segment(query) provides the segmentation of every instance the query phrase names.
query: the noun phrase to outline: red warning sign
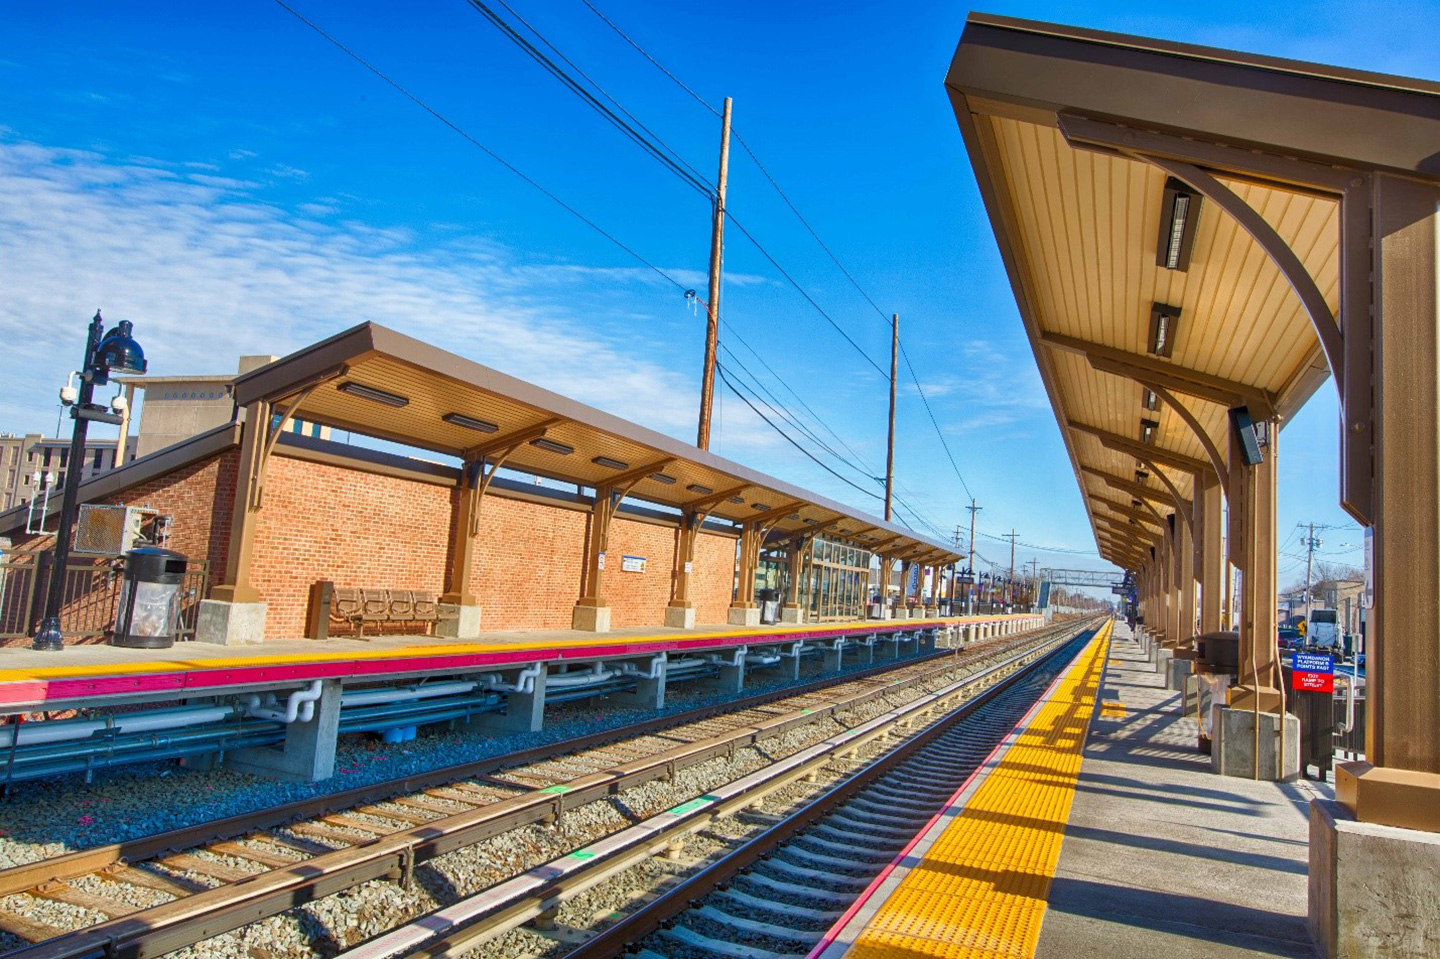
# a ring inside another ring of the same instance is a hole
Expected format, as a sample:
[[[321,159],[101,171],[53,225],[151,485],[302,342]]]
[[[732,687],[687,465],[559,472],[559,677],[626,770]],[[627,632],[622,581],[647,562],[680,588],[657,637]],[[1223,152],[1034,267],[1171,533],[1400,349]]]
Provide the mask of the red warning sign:
[[[1296,691],[1334,692],[1334,673],[1302,672],[1297,671],[1292,673],[1292,686]]]

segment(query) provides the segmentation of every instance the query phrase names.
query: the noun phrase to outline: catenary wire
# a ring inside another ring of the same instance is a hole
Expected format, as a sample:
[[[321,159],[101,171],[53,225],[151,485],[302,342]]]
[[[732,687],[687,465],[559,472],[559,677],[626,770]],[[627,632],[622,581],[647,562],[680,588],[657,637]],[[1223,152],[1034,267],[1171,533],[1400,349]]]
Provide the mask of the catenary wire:
[[[516,176],[676,288],[682,291],[687,289],[683,284],[543,186],[380,69],[318,25],[282,0],[274,0],[277,5],[402,95]],[[878,498],[878,494],[850,482],[853,487],[868,496]],[[816,458],[786,434],[786,439],[811,458]],[[816,463],[829,470],[827,466],[816,459]]]
[[[626,253],[676,288],[682,291],[686,289],[682,283],[647,259],[615,236],[581,213],[576,209],[561,199],[554,193],[526,174],[518,168],[447,117],[431,106],[417,95],[413,93],[407,88],[381,70],[355,51],[339,40],[327,31],[282,0],[275,0],[276,4],[296,19],[298,20],[370,72],[389,86],[408,99],[454,132],[459,135],[472,145],[483,152],[520,179],[555,203],[605,238]],[[791,284],[801,291],[802,295],[806,297],[838,331],[845,335],[847,340],[870,362],[872,366],[876,365],[858,346],[839,327],[819,306],[813,299],[800,288],[793,278],[789,276],[769,254],[754,239],[742,225],[737,222],[731,217],[732,221],[756,246],[782,273]],[[758,415],[778,431],[782,433],[788,441],[795,445],[806,455],[833,474],[859,491],[870,497],[879,498],[879,494],[875,493],[849,481],[849,480],[832,470],[802,447],[792,438],[787,435],[777,426],[757,410],[754,410]],[[833,455],[840,459],[839,455],[810,431],[808,430],[803,430],[811,439],[820,445]],[[928,520],[922,520],[916,523],[938,533],[938,527]],[[816,420],[829,432],[843,443],[843,439],[817,416]],[[726,384],[744,400],[749,404],[748,399],[735,388],[727,379]],[[533,47],[524,38],[517,35],[514,39],[526,47]],[[471,0],[471,5],[479,9],[485,6],[477,2],[477,0]],[[514,34],[513,28],[509,28],[508,25],[504,25],[507,35]],[[556,49],[546,41],[542,35],[541,40],[553,49]],[[539,36],[541,35],[526,23],[526,25]],[[753,352],[755,352],[746,342],[745,347]],[[807,403],[806,408],[815,417],[813,410],[810,410]],[[868,475],[864,470],[857,470],[864,475]],[[541,60],[548,60],[548,58],[544,58],[542,53],[540,55]],[[777,375],[777,379],[784,383],[785,381]],[[910,512],[914,513],[913,508],[907,507]],[[521,19],[522,23],[526,22],[517,15],[517,19]],[[567,81],[568,86],[575,81]],[[480,12],[485,12],[489,8],[485,8]],[[702,187],[708,187],[708,184],[702,184]],[[497,26],[503,25],[502,20]],[[506,10],[512,9],[506,5]],[[603,94],[608,98],[609,94]],[[756,353],[758,359],[760,354]],[[627,116],[631,115],[626,111]],[[493,15],[493,11],[488,12]],[[568,58],[565,62],[569,63]],[[773,369],[770,373],[774,374]],[[793,388],[790,392],[794,393]],[[768,364],[765,364],[768,370]],[[848,444],[845,444],[848,450]],[[613,98],[609,98],[614,102]],[[616,104],[619,107],[618,101]],[[662,157],[662,162],[665,162]],[[751,373],[752,377],[755,375]]]
[[[732,127],[731,134],[811,237],[851,285],[885,323],[892,322],[803,214],[738,131]],[[627,43],[693,99],[715,115],[720,115],[712,105],[688,86],[603,13],[589,0],[581,0],[589,9]],[[902,341],[900,347],[909,373],[951,467],[967,496],[973,496],[960,470]],[[743,226],[729,217],[741,231],[782,274],[861,355],[885,377],[885,372],[854,341],[783,269]]]
[[[537,191],[552,201],[654,273],[683,292],[686,286],[552,192],[486,145],[319,26],[282,0],[273,0],[276,4],[416,105]]]
[[[624,115],[634,126],[616,124],[627,136],[636,137],[636,129],[654,143],[641,145],[649,152],[663,151],[665,155],[663,161],[674,170],[676,163],[685,169],[676,173],[688,174],[687,181],[693,186],[701,186],[706,195],[713,198],[716,188],[693,166],[648,127],[504,0],[496,0],[510,15],[527,29],[558,58]],[[595,99],[576,82],[540,53],[480,0],[468,0],[472,6],[526,52],[593,108],[599,108]],[[613,123],[618,120],[606,109],[602,114]]]

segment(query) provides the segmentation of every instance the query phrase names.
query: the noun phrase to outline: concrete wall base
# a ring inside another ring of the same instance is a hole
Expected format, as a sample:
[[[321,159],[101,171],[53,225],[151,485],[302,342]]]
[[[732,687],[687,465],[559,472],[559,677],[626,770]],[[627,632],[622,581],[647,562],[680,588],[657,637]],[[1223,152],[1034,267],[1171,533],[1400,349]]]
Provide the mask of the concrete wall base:
[[[755,627],[760,625],[760,609],[756,607],[731,607],[727,611],[727,622],[731,625],[746,627]]]
[[[234,603],[216,600],[201,600],[198,611],[196,642],[224,645],[258,644],[263,642],[268,607],[267,603]]]
[[[321,697],[315,704],[315,716],[310,722],[295,722],[287,725],[285,742],[280,748],[258,747],[237,750],[226,755],[224,764],[233,770],[286,781],[311,782],[328,779],[334,775],[336,746],[338,737],[342,687],[339,680],[327,680],[322,683]]]
[[[787,606],[781,609],[780,618],[780,623],[785,624],[797,625],[805,623],[805,611],[799,607]]]
[[[792,647],[793,652],[782,652],[778,668],[783,679],[791,681],[799,680],[801,656],[798,646]]]
[[[1156,650],[1155,659],[1156,672],[1165,676],[1168,672],[1168,664],[1173,660],[1173,651],[1168,649],[1160,648]]]
[[[722,665],[717,675],[700,680],[696,685],[700,688],[710,691],[731,695],[738,695],[743,691],[745,678],[745,667],[742,661],[742,665]]]
[[[539,731],[543,726],[547,669],[542,664],[540,675],[535,681],[534,690],[529,693],[506,693],[506,704],[504,713],[483,713],[476,716],[467,723],[468,729],[487,734],[504,735],[512,733]]]
[[[441,611],[453,616],[453,618],[441,618],[436,625],[436,635],[440,637],[468,640],[478,639],[480,634],[482,607],[474,605],[456,605],[444,604],[439,607]]]
[[[1193,672],[1193,661],[1186,659],[1171,659],[1167,662],[1166,673],[1166,688],[1179,692],[1184,692],[1187,687],[1187,680]]]
[[[696,624],[696,612],[694,606],[667,606],[664,613],[664,625],[672,628],[693,629]]]
[[[632,692],[622,692],[610,694],[609,702],[629,707],[658,710],[664,707],[666,695],[666,667],[668,660],[662,659],[658,671],[659,675],[655,678],[641,678],[637,680],[636,689]],[[651,662],[647,661],[639,664],[642,669],[648,670]]]
[[[1255,778],[1255,713],[1249,710],[1231,709],[1217,704],[1212,707],[1212,769],[1222,775],[1249,778]],[[1279,764],[1280,740],[1279,715],[1262,711],[1258,715],[1260,723],[1259,779],[1268,781],[1293,780],[1299,776],[1300,726],[1298,717],[1287,713],[1284,718],[1285,752],[1282,772]]]
[[[611,614],[611,608],[607,606],[594,606],[577,604],[574,608],[572,618],[572,628],[579,631],[602,632],[610,632]]]
[[[822,649],[822,671],[826,673],[838,672],[842,668],[844,647],[837,645]]]
[[[1440,859],[1440,834],[1358,822],[1347,807],[1332,800],[1315,799],[1310,806],[1309,875],[1309,930],[1325,959],[1379,956],[1415,959],[1440,955]]]

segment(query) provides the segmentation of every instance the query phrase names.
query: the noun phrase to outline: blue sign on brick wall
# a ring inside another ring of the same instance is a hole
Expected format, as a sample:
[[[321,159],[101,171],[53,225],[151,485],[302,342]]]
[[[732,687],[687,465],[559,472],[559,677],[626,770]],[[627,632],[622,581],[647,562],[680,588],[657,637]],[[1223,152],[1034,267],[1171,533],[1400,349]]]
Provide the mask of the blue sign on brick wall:
[[[1295,671],[1323,673],[1334,673],[1334,661],[1332,656],[1328,654],[1323,654],[1299,652],[1294,652],[1292,666]]]

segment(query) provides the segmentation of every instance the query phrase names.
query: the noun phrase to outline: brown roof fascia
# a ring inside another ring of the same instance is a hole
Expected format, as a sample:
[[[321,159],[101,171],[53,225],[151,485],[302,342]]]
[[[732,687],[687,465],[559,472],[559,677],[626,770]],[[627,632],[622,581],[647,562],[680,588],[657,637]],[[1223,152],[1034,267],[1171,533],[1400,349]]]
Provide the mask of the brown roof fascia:
[[[1434,144],[1440,141],[1440,83],[1165,41],[980,14],[969,18],[945,82],[953,91],[984,103],[985,111],[1008,116],[1007,107],[1024,113],[1034,123],[1063,109],[1126,124],[1250,148],[1281,155],[1440,180]]]
[[[541,415],[557,416],[577,425],[616,436],[744,482],[874,526],[894,534],[920,539],[913,533],[852,508],[667,436],[379,325],[366,322],[236,378],[234,388],[236,402],[243,406],[256,400],[283,397],[327,370],[349,363],[356,363],[371,353],[380,353],[427,372],[476,389],[493,392],[535,409]],[[414,439],[384,437],[417,446]],[[375,434],[359,423],[354,432]],[[928,543],[942,549],[942,543]]]

